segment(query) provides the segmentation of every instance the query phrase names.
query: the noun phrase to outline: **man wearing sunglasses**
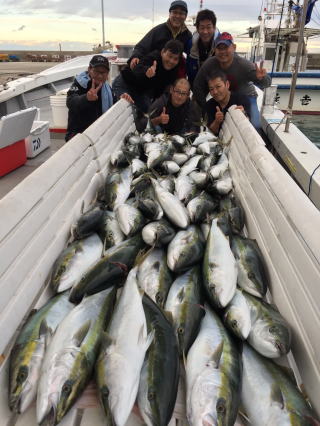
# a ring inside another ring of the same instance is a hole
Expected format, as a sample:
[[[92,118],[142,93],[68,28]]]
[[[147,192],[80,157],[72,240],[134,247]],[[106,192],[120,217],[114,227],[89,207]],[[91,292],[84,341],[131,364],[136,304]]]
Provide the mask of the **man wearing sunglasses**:
[[[150,108],[151,116],[151,121],[153,125],[158,132],[165,132],[169,134],[182,134],[199,131],[199,128],[194,124],[200,120],[196,116],[193,104],[190,99],[190,84],[186,79],[182,78],[177,80],[176,80],[170,89],[170,93],[165,93],[152,104]]]
[[[158,25],[152,29],[136,44],[130,59],[129,60],[130,68],[132,69],[139,63],[140,59],[149,53],[156,50],[160,51],[170,39],[178,40],[185,46],[187,40],[191,39],[192,35],[185,25],[185,21],[188,13],[187,3],[182,0],[176,0],[171,3],[169,10],[169,17],[167,22]]]
[[[102,55],[94,55],[91,60],[87,71],[83,72],[76,76],[67,94],[67,106],[69,110],[68,117],[68,124],[65,138],[66,142],[78,133],[81,133],[85,130],[97,119],[112,106],[116,99],[107,80],[109,75],[110,68],[108,59]],[[132,99],[127,93],[123,93],[121,97],[132,103]]]

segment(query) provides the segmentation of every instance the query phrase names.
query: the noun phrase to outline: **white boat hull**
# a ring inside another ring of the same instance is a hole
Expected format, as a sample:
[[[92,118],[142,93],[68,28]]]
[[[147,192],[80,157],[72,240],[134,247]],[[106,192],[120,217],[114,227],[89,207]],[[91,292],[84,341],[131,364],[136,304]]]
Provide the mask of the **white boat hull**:
[[[107,166],[110,155],[120,144],[125,134],[134,128],[131,109],[125,101],[120,101],[84,132],[75,137],[44,164],[0,201],[1,220],[0,225],[0,286],[0,352],[6,358],[0,367],[0,424],[7,426],[12,416],[8,408],[7,393],[7,378],[8,356],[17,328],[32,307],[41,305],[49,296],[44,284],[55,260],[64,247],[69,237],[71,225],[79,216],[83,205],[87,208],[95,197],[97,189],[103,182],[108,170]],[[226,143],[232,137],[230,152],[230,168],[236,192],[245,210],[247,231],[250,237],[256,239],[263,253],[271,279],[271,292],[276,304],[293,329],[293,351],[303,382],[316,410],[320,413],[320,367],[318,361],[320,357],[320,342],[318,336],[320,321],[319,307],[320,301],[319,285],[320,279],[320,213],[265,147],[264,143],[247,120],[239,110],[230,111],[223,127],[223,138]],[[104,425],[105,421],[98,403],[85,404],[83,400],[78,402],[63,421],[64,426],[71,426],[77,417],[78,424]],[[35,410],[32,406],[18,421],[25,426],[35,425]],[[178,405],[173,417],[184,420],[184,408]]]

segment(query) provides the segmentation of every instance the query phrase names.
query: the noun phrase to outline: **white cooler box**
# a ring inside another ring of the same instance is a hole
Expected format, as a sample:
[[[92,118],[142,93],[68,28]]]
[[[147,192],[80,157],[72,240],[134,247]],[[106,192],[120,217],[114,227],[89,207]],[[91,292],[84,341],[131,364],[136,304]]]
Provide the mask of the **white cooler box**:
[[[32,158],[38,155],[44,150],[50,146],[49,121],[34,121],[31,129],[30,134],[25,140],[27,157]]]

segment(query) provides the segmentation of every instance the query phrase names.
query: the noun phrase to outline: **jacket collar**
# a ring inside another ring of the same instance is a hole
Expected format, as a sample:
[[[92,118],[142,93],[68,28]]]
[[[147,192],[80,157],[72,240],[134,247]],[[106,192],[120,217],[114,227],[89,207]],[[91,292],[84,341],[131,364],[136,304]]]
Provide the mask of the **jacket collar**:
[[[166,23],[167,26],[172,34],[172,35],[175,40],[177,36],[183,32],[188,30],[185,24],[184,24],[177,30],[176,30],[172,27],[169,18]]]

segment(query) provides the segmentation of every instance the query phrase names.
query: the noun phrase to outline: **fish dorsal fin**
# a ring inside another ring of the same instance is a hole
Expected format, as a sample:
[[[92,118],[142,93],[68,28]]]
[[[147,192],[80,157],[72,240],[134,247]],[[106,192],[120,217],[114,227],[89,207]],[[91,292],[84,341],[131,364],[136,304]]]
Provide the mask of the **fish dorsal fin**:
[[[271,390],[271,394],[270,396],[272,401],[273,401],[279,404],[282,410],[284,407],[284,400],[282,392],[278,384],[276,383],[275,382],[272,386]]]
[[[46,319],[43,319],[41,322],[39,329],[39,337],[41,340],[41,337],[47,334],[49,330],[52,332],[51,328],[50,330],[47,324]]]
[[[101,337],[101,346],[104,348],[106,348],[112,345],[114,342],[111,336],[105,331],[103,331]]]
[[[187,360],[184,349],[182,352],[182,359],[185,370],[186,370],[187,366]]]
[[[80,327],[74,335],[73,334],[72,340],[75,346],[80,347],[86,336],[90,328],[91,322],[91,320],[88,320]]]
[[[278,364],[278,366],[281,370],[289,379],[296,387],[297,385],[297,384],[293,369],[287,366],[281,365]]]
[[[169,311],[165,310],[164,312],[165,316],[171,324],[172,326],[174,323],[174,321],[173,316],[171,311]]]
[[[212,362],[213,360],[214,366],[217,370],[219,367],[222,354],[223,353],[224,341],[221,341],[221,342],[217,347],[215,351],[213,353],[211,357]]]
[[[178,299],[180,303],[184,300],[185,296],[185,289],[183,286],[180,291],[179,291],[177,295],[177,299]]]
[[[139,251],[135,259],[134,267],[136,266],[140,266],[152,251],[153,249],[153,247],[152,247],[149,249],[145,250],[143,249]]]
[[[147,351],[153,341],[155,336],[155,330],[152,330],[148,335],[146,341],[146,349]]]

